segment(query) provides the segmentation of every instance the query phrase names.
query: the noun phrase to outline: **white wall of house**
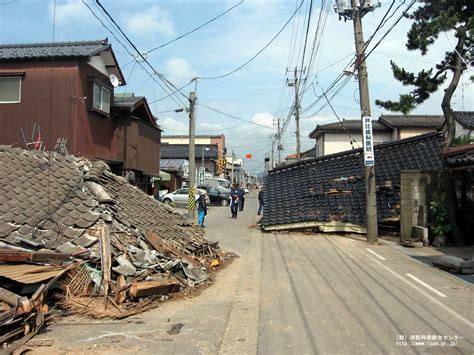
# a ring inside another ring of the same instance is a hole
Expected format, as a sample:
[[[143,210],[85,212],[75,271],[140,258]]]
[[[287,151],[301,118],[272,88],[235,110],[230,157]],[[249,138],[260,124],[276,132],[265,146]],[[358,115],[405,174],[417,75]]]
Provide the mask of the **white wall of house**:
[[[437,131],[433,128],[422,127],[424,128],[400,128],[400,139],[410,138],[411,137],[428,133]]]
[[[324,140],[324,147],[323,152],[319,151],[320,155],[318,156],[332,154],[352,149],[349,138],[348,133],[323,133],[324,138],[320,137],[317,141],[320,140],[320,145]],[[375,144],[385,142],[392,141],[392,132],[374,132],[373,138]],[[360,134],[355,133],[351,133],[351,137],[357,141],[353,144],[354,148],[362,148],[362,138]]]
[[[99,55],[97,55],[90,58],[89,64],[96,69],[102,73],[108,76],[110,75],[110,74],[106,67],[105,62],[105,58],[104,60],[103,55],[102,53]]]
[[[461,137],[468,136],[466,135],[472,136],[474,135],[473,131],[468,129],[464,129],[458,122],[455,122],[456,138]]]

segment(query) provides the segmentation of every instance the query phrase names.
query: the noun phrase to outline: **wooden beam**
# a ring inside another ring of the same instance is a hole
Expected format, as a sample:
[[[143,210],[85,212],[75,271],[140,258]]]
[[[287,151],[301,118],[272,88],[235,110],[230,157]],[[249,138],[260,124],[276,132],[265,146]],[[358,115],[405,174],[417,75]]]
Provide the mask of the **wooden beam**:
[[[179,291],[180,285],[176,280],[170,279],[163,279],[159,280],[136,282],[132,283],[130,290],[130,295],[134,298],[138,298],[155,295],[165,295]]]
[[[336,221],[326,222],[321,222],[315,221],[313,222],[304,222],[285,224],[262,227],[264,231],[279,231],[292,230],[312,228],[317,229],[322,232],[349,232],[353,233],[366,234],[366,228],[361,225]]]
[[[111,278],[111,255],[110,236],[108,227],[103,221],[100,226],[100,239],[101,261],[102,281],[102,285],[104,289],[104,298],[106,303],[107,303],[109,287],[110,282]]]
[[[44,262],[56,260],[57,261],[64,261],[70,259],[70,254],[65,253],[47,252],[34,252],[14,250],[0,250],[0,261],[7,262]]]
[[[13,307],[17,308],[16,314],[21,314],[28,313],[32,310],[31,304],[28,299],[27,297],[23,297],[16,294],[6,289],[0,287],[0,301],[2,301],[8,304]]]
[[[120,274],[117,278],[115,303],[119,304],[123,303],[126,299],[126,283],[125,276]]]
[[[191,256],[184,253],[180,251],[175,247],[155,233],[150,231],[145,236],[147,240],[156,250],[165,255],[172,255],[180,259],[183,259],[187,261],[192,265],[196,266],[200,266],[200,263]]]

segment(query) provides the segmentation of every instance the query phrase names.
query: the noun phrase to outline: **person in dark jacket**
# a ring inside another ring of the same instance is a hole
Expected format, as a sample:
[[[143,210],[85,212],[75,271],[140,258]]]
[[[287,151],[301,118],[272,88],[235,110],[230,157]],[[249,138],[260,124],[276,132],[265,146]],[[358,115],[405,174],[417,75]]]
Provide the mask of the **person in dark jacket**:
[[[198,213],[198,225],[204,228],[204,221],[205,217],[207,214],[207,206],[205,193],[202,193],[199,197],[197,201]]]
[[[239,209],[239,211],[243,211],[244,207],[245,197],[245,192],[242,186],[237,190],[237,194],[239,199],[238,203]]]
[[[237,218],[238,210],[238,200],[239,202],[238,194],[238,190],[236,186],[234,185],[230,193],[231,201],[230,205],[232,216],[232,218]]]
[[[258,194],[258,203],[259,201],[258,213],[256,214],[260,215],[262,214],[264,202],[264,192],[263,187],[262,187]]]

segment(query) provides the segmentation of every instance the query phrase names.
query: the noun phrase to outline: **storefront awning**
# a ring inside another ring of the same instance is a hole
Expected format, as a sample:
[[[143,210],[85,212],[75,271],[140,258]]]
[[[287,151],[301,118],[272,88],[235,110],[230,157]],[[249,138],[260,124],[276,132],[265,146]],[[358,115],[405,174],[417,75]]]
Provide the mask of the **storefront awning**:
[[[168,172],[162,171],[160,169],[160,175],[161,181],[171,181],[171,174],[167,173]]]

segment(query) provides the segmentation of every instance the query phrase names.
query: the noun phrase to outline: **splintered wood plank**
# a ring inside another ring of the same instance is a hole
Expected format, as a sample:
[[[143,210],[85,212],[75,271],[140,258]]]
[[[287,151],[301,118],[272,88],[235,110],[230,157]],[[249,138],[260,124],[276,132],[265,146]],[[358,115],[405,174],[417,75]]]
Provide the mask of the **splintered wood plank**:
[[[186,254],[180,251],[162,238],[154,232],[149,231],[145,236],[148,242],[158,251],[166,255],[173,255],[178,258],[183,259],[187,261],[191,264],[199,267],[200,263],[189,255]]]

